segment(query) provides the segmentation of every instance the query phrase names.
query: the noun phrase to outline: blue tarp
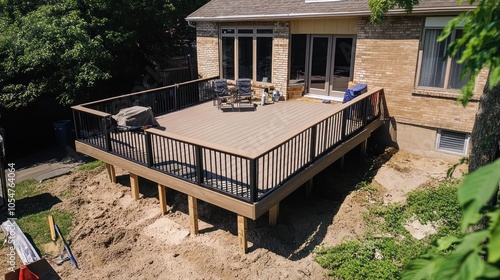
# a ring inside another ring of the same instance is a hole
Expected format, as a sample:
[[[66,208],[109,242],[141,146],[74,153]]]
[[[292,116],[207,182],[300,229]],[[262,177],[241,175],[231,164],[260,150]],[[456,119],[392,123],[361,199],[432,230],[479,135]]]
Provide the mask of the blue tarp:
[[[342,103],[345,103],[352,100],[353,99],[363,93],[366,92],[367,88],[367,85],[365,84],[357,84],[347,89],[344,95],[344,97]]]

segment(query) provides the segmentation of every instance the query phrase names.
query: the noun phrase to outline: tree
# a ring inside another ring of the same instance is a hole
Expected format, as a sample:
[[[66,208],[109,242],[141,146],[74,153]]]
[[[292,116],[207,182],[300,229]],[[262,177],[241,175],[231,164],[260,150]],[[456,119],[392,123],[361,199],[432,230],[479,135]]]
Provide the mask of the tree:
[[[116,1],[94,0],[43,0],[37,1],[3,0],[0,5],[0,104],[7,108],[26,106],[43,97],[57,100],[60,104],[67,105],[80,101],[96,98],[107,89],[116,87],[104,87],[105,83],[112,81],[113,85],[127,83],[129,89],[132,85],[131,80],[143,72],[146,66],[160,67],[168,57],[182,54],[185,43],[194,40],[194,29],[188,27],[184,19],[189,14],[208,0],[185,1],[177,0],[126,0]]]
[[[472,147],[469,162],[469,173],[465,178],[458,192],[458,199],[463,211],[461,225],[462,235],[458,237],[451,236],[440,239],[435,251],[422,256],[407,267],[403,275],[403,279],[500,279],[500,209],[499,205],[500,159],[495,160],[498,156],[500,137],[500,38],[500,1],[480,0],[478,5],[472,11],[461,14],[447,25],[438,40],[445,40],[459,24],[464,24],[462,37],[451,44],[446,55],[455,56],[461,47],[465,47],[459,62],[465,65],[462,76],[471,73],[467,84],[463,87],[459,101],[465,106],[471,97],[477,75],[484,68],[489,68],[489,77],[480,101],[472,133]],[[418,5],[419,0],[370,0],[369,5],[373,12],[372,21],[382,21],[384,16],[391,8],[400,7],[411,13],[413,6]],[[469,4],[473,5],[477,1],[469,0]]]

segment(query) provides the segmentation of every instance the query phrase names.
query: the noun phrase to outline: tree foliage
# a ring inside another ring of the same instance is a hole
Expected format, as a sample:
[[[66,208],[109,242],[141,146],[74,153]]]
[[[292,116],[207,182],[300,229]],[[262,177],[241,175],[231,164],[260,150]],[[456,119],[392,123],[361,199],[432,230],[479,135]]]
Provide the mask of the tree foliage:
[[[498,190],[500,182],[500,159],[493,162],[498,156],[500,141],[500,124],[498,117],[500,113],[500,35],[500,1],[483,0],[479,1],[469,0],[469,4],[473,5],[480,2],[473,10],[461,14],[448,23],[438,40],[444,40],[449,37],[452,31],[460,25],[463,25],[463,36],[449,45],[447,56],[455,56],[462,47],[463,52],[459,62],[465,65],[462,76],[470,73],[470,78],[463,88],[459,101],[465,106],[472,96],[476,77],[483,68],[489,68],[489,78],[480,102],[472,134],[473,146],[469,162],[469,172],[458,192],[458,199],[463,212],[461,237],[449,236],[438,240],[437,248],[442,254],[430,253],[422,256],[409,265],[403,275],[403,279],[500,279],[500,208],[498,204]],[[369,0],[373,12],[372,21],[381,21],[386,13],[395,6],[404,7],[409,13],[419,1],[383,0]]]
[[[44,96],[52,98],[65,105],[70,104],[96,94],[103,82],[112,78],[123,78],[122,83],[143,71],[146,65],[160,66],[169,56],[181,54],[188,43],[194,39],[194,30],[189,28],[184,20],[185,16],[206,2],[206,0],[187,1],[175,0],[127,0],[115,1],[93,0],[45,0],[35,1],[5,0],[0,2],[0,104],[7,108],[25,106]]]

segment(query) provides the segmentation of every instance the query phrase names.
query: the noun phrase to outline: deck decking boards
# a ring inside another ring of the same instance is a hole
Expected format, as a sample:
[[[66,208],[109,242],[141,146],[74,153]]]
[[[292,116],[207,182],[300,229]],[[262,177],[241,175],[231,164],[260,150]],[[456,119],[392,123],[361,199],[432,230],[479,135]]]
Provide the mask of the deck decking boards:
[[[298,133],[306,128],[305,123],[318,122],[335,112],[335,105],[300,101],[287,101],[257,107],[256,111],[243,111],[219,110],[209,102],[188,108],[180,111],[157,117],[158,122],[166,131],[210,143],[214,143],[225,147],[238,149],[249,152],[263,152],[281,143],[279,139],[283,134]]]

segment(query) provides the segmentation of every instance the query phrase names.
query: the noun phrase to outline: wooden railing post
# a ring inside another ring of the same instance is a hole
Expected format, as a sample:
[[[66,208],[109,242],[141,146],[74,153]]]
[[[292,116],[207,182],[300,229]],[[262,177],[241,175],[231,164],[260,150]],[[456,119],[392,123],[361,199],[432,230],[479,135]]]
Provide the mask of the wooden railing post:
[[[257,196],[258,192],[257,190],[258,178],[257,179],[258,161],[255,159],[251,159],[250,162],[250,170],[249,176],[250,176],[249,180],[250,186],[250,201],[252,202],[256,202],[258,198]]]
[[[153,155],[151,139],[151,135],[149,132],[145,132],[145,139],[146,157],[146,163],[148,167],[152,167],[153,165]]]
[[[203,171],[204,166],[203,165],[203,158],[202,149],[200,146],[196,145],[195,148],[195,158],[196,170],[197,184],[199,185],[203,184],[204,180]]]

